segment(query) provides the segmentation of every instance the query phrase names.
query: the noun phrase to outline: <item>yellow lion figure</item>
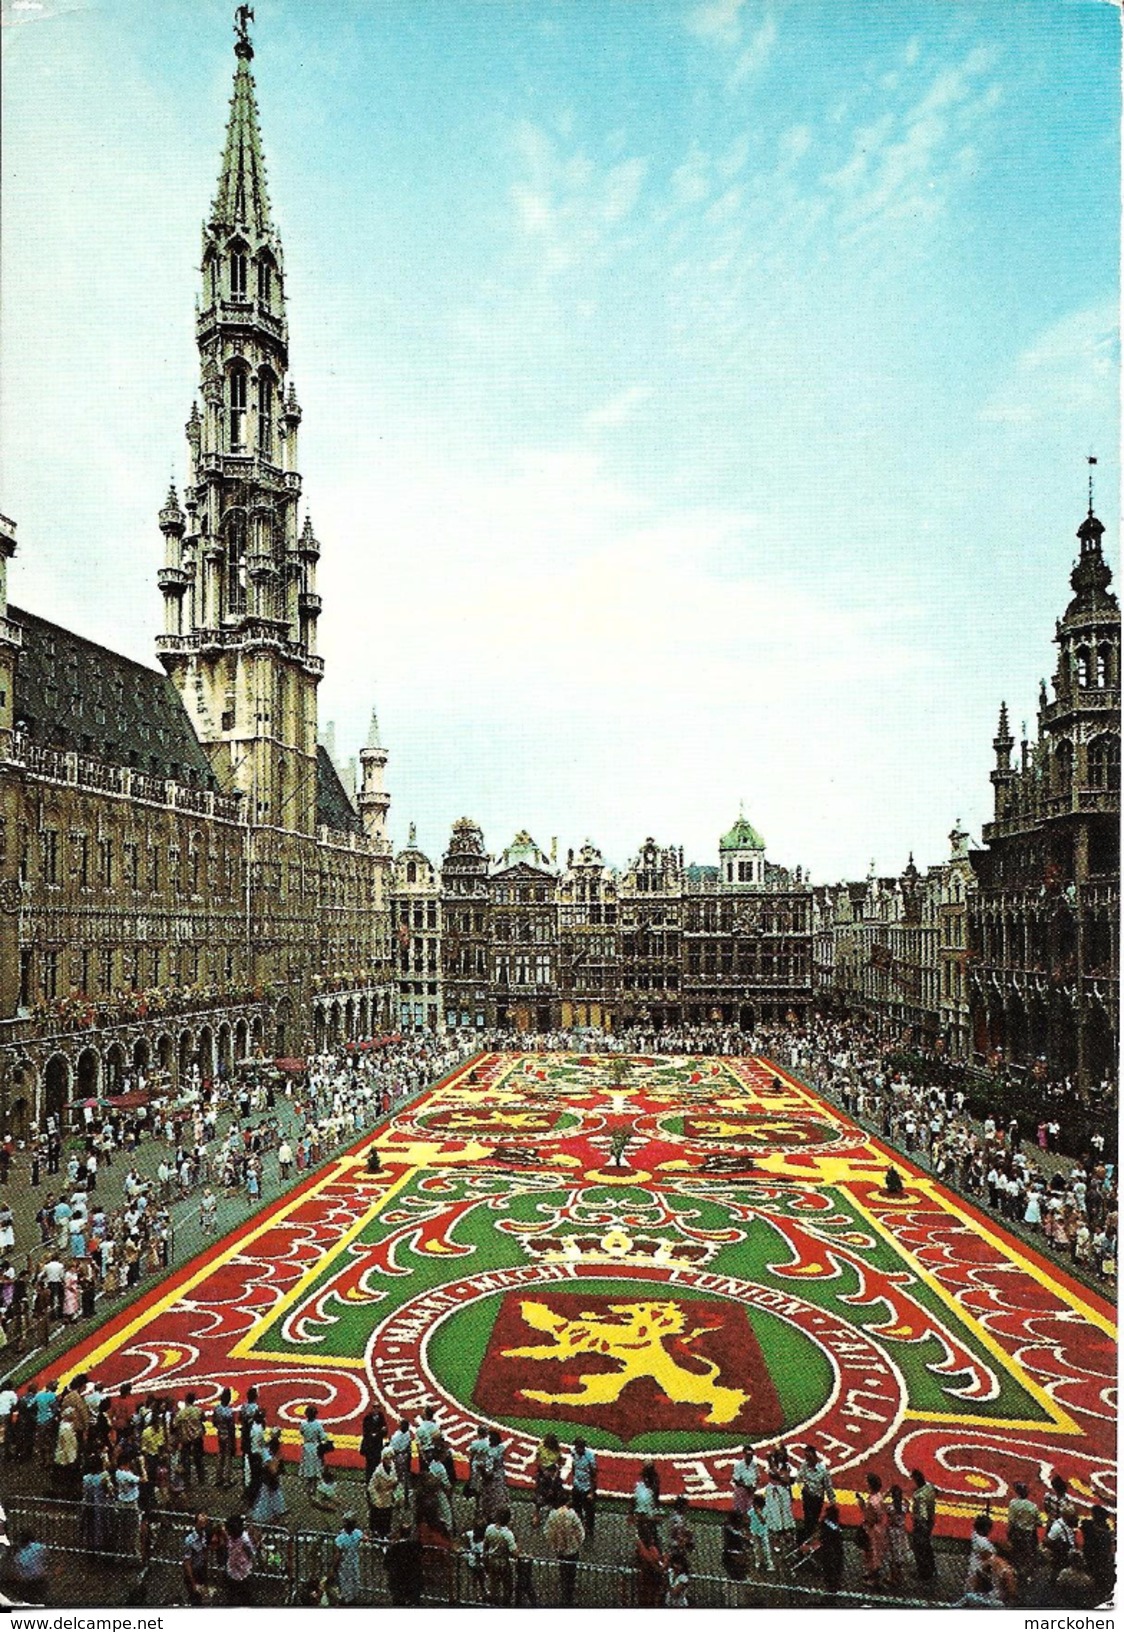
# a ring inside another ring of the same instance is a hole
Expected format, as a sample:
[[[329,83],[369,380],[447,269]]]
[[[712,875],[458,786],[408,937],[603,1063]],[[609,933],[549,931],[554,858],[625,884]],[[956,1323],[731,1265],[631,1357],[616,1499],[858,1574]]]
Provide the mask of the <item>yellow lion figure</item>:
[[[578,1319],[567,1318],[541,1302],[526,1300],[521,1303],[522,1318],[533,1329],[550,1334],[554,1342],[503,1350],[505,1357],[561,1361],[583,1354],[608,1355],[621,1369],[580,1375],[581,1392],[555,1393],[534,1389],[519,1390],[525,1398],[549,1404],[580,1406],[615,1402],[630,1382],[650,1377],[672,1403],[707,1405],[706,1421],[720,1426],[734,1421],[750,1397],[746,1392],[718,1384],[719,1366],[702,1356],[696,1357],[705,1370],[697,1372],[684,1369],[664,1347],[665,1338],[682,1336],[685,1344],[713,1327],[699,1326],[688,1332],[685,1310],[672,1301],[645,1301],[609,1305],[610,1320],[585,1310]]]

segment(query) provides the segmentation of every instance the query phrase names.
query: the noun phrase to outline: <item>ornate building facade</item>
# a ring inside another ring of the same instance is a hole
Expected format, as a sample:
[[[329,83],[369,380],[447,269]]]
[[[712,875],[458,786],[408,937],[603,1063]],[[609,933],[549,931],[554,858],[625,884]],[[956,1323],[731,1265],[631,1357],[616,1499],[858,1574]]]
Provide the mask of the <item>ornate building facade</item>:
[[[994,820],[983,829],[984,847],[972,855],[979,882],[969,923],[970,1004],[976,1056],[1073,1080],[1084,1090],[1116,1075],[1119,1031],[1120,613],[1102,546],[1104,527],[1093,513],[1091,494],[1089,511],[1078,530],[1079,553],[1070,578],[1073,595],[1056,628],[1057,659],[1050,697],[1042,682],[1035,743],[1022,741],[1018,765],[1011,764],[1015,744],[1004,703],[994,744]]]
[[[440,899],[428,905],[439,873],[412,842],[397,858],[394,913],[399,929],[398,975],[402,990],[400,1017],[405,1026],[427,1023],[438,990],[443,996],[442,1023],[448,1027],[542,1032],[561,1027],[621,1028],[711,1024],[749,1028],[758,1020],[806,1015],[812,998],[811,889],[803,877],[767,862],[763,842],[743,816],[720,842],[718,866],[686,866],[680,849],[645,840],[629,867],[618,872],[589,841],[561,865],[522,831],[494,861],[486,852],[481,829],[466,817],[457,822],[440,869]],[[440,940],[439,979],[425,994],[418,992],[415,935],[432,921],[437,930],[426,929],[426,971],[433,958],[431,934]]]
[[[188,469],[183,506],[173,488],[160,512],[165,629],[157,644],[163,675],[7,605],[6,571],[0,582],[0,1118],[16,1130],[141,1075],[174,1083],[193,1062],[208,1076],[255,1052],[302,1052],[310,1043],[357,1036],[393,1022],[389,908],[392,850],[386,835],[385,753],[375,730],[361,754],[362,785],[356,810],[317,736],[317,688],[324,669],[314,639],[321,602],[314,583],[320,548],[307,515],[301,523],[297,439],[301,414],[289,373],[283,254],[266,187],[249,40],[242,26],[219,183],[202,238],[202,288],[196,319],[201,394],[187,421]],[[3,568],[15,551],[15,526],[5,521],[0,537]]]

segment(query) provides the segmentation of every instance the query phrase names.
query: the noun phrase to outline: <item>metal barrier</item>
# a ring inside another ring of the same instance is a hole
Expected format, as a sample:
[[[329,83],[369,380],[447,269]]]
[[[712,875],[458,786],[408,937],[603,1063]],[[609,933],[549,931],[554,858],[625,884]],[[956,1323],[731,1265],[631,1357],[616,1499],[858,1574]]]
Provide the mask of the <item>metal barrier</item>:
[[[191,1512],[161,1511],[149,1519],[109,1502],[104,1506],[16,1495],[7,1501],[8,1533],[14,1545],[27,1530],[46,1546],[50,1565],[49,1604],[63,1607],[172,1606],[187,1602],[182,1566],[185,1538],[194,1521]],[[368,1537],[359,1545],[354,1603],[366,1606],[510,1604],[528,1607],[637,1607],[639,1578],[630,1560],[617,1564],[578,1559],[569,1574],[554,1558],[521,1557],[509,1578],[489,1581],[473,1570],[460,1546],[421,1545],[413,1536],[387,1545]],[[340,1602],[335,1580],[335,1532],[289,1531],[279,1526],[254,1526],[259,1543],[249,1590],[249,1600],[264,1607]],[[933,1607],[929,1600],[841,1591],[828,1598],[820,1584],[756,1577],[741,1581],[702,1572],[692,1574],[688,1602],[698,1608],[778,1608],[831,1606]],[[210,1570],[211,1589],[221,1588],[221,1558],[216,1558]]]

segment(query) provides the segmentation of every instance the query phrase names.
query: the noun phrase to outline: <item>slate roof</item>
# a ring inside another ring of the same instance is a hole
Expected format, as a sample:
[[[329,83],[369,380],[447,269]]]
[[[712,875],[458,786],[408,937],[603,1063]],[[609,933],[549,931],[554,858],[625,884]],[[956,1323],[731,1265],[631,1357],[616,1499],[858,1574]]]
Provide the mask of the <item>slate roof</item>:
[[[317,745],[317,823],[335,831],[353,833],[362,837],[363,831],[362,821],[352,805],[329,753],[321,743]]]
[[[220,787],[172,681],[164,674],[11,605],[7,615],[22,630],[22,647],[15,672],[14,719],[23,723],[27,739],[36,745],[76,752],[107,763],[137,770],[151,776],[218,792]]]

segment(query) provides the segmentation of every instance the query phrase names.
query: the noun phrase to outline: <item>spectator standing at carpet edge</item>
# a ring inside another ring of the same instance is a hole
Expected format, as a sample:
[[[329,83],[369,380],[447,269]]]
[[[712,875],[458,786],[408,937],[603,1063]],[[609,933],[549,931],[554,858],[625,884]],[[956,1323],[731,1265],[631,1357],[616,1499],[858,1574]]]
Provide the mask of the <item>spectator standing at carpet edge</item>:
[[[212,1408],[212,1423],[216,1434],[218,1455],[217,1485],[219,1489],[229,1488],[231,1484],[236,1444],[236,1423],[235,1414],[231,1403],[232,1393],[230,1387],[224,1387],[221,1391],[218,1403]]]
[[[209,1582],[209,1570],[213,1541],[210,1517],[205,1513],[198,1513],[193,1528],[184,1537],[182,1567],[184,1583],[189,1603],[196,1606],[203,1604],[208,1594]]]
[[[863,1515],[860,1529],[866,1538],[863,1547],[865,1559],[863,1576],[864,1584],[869,1587],[880,1587],[882,1574],[888,1543],[885,1509],[882,1494],[882,1481],[879,1475],[870,1472],[866,1477],[867,1493],[856,1492],[856,1499]]]
[[[391,1438],[389,1447],[393,1454],[396,1471],[404,1491],[408,1492],[410,1484],[411,1461],[413,1441],[410,1418],[403,1418]]]
[[[746,1516],[750,1511],[759,1482],[759,1467],[752,1445],[746,1445],[743,1449],[742,1459],[734,1466],[731,1477],[733,1510]]]
[[[911,1473],[914,1488],[910,1503],[911,1518],[910,1541],[918,1582],[929,1591],[936,1577],[936,1561],[932,1541],[936,1518],[936,1491],[923,1470],[914,1468]]]
[[[665,1601],[665,1607],[676,1608],[689,1608],[689,1587],[690,1583],[689,1564],[685,1554],[674,1550],[669,1556],[667,1567],[667,1583]]]
[[[311,1404],[305,1408],[305,1419],[300,1428],[302,1447],[299,1468],[299,1476],[305,1483],[310,1499],[315,1499],[317,1483],[321,1472],[322,1456],[321,1447],[328,1436],[323,1424],[318,1420],[318,1406]]]
[[[558,1437],[552,1432],[548,1432],[541,1440],[535,1452],[535,1482],[532,1527],[537,1529],[542,1521],[543,1511],[549,1512],[554,1509],[562,1498],[563,1492],[561,1471],[562,1455]]]
[[[799,1538],[802,1543],[810,1539],[818,1525],[825,1502],[835,1499],[830,1469],[826,1461],[820,1456],[817,1446],[810,1442],[804,1447],[804,1460],[798,1471],[797,1480],[801,1487],[802,1519]]]
[[[562,1607],[572,1607],[574,1603],[578,1558],[586,1538],[586,1531],[573,1505],[572,1495],[563,1492],[558,1503],[548,1514],[543,1527],[544,1539],[555,1555],[558,1562],[560,1600]]]
[[[380,1464],[375,1469],[367,1485],[368,1509],[372,1532],[377,1536],[384,1539],[390,1535],[392,1513],[396,1497],[401,1491],[401,1482],[397,1471],[394,1452],[388,1444],[383,1450]]]
[[[636,1607],[641,1608],[655,1608],[663,1605],[666,1588],[666,1563],[658,1543],[658,1534],[654,1523],[650,1518],[642,1517],[637,1520],[634,1559],[636,1570]]]
[[[660,1483],[658,1471],[655,1464],[650,1461],[643,1465],[633,1493],[633,1517],[638,1526],[641,1520],[647,1520],[657,1531],[660,1517]]]
[[[1030,1499],[1026,1482],[1017,1482],[1014,1486],[1014,1495],[1007,1507],[1007,1538],[1011,1548],[1013,1564],[1025,1582],[1033,1570],[1037,1560],[1038,1534],[1040,1515],[1037,1503]]]
[[[27,1529],[21,1533],[18,1545],[11,1556],[8,1567],[9,1576],[16,1590],[22,1599],[30,1603],[45,1604],[48,1596],[50,1571],[47,1548],[38,1538],[33,1530]]]
[[[365,1480],[368,1484],[382,1460],[383,1450],[386,1440],[386,1419],[381,1409],[374,1405],[363,1417],[361,1430],[360,1453],[363,1459]]]
[[[592,1539],[594,1532],[596,1492],[597,1488],[597,1462],[595,1454],[580,1436],[575,1438],[571,1464],[571,1493],[573,1509],[582,1522],[588,1537]]]
[[[772,1551],[771,1534],[767,1520],[765,1495],[758,1493],[753,1496],[749,1516],[749,1533],[754,1569],[758,1571],[773,1572],[776,1568]]]
[[[1101,1504],[1094,1504],[1089,1515],[1081,1520],[1079,1528],[1082,1536],[1084,1561],[1093,1575],[1098,1595],[1097,1602],[1103,1602],[1109,1598],[1115,1585],[1116,1574],[1115,1559],[1115,1534],[1109,1523],[1107,1511]]]
[[[335,1537],[332,1569],[331,1574],[338,1591],[340,1604],[351,1605],[358,1601],[361,1586],[360,1567],[360,1547],[365,1538],[353,1512],[345,1512],[342,1516],[340,1530]]]
[[[782,1563],[788,1558],[796,1539],[796,1526],[792,1505],[791,1488],[792,1476],[786,1466],[771,1456],[769,1476],[763,1492],[765,1521],[769,1531],[770,1545],[774,1557]]]
[[[257,1550],[257,1540],[241,1514],[234,1514],[227,1520],[225,1529],[226,1552],[224,1566],[224,1585],[227,1602],[233,1606],[250,1606],[254,1601],[252,1576]]]
[[[487,1525],[483,1540],[484,1569],[489,1601],[506,1607],[511,1605],[514,1592],[515,1564],[518,1557],[518,1548],[511,1526],[511,1509],[504,1505],[498,1510],[493,1521]]]

